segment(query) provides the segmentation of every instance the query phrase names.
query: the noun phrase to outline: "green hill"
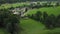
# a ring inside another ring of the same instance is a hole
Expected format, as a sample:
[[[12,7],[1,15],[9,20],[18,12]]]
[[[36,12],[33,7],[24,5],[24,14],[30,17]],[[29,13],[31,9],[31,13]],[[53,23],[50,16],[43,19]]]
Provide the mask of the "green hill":
[[[20,33],[23,34],[59,34],[60,32],[60,28],[56,28],[52,30],[50,30],[46,29],[44,25],[39,22],[35,21],[31,19],[22,19],[21,21],[21,25],[23,29],[24,30]]]
[[[54,8],[52,7],[45,7],[37,9],[35,9],[29,10],[28,14],[31,15],[36,13],[37,11],[46,12],[48,13],[48,15],[52,14],[56,15],[56,16],[60,14],[60,6]]]

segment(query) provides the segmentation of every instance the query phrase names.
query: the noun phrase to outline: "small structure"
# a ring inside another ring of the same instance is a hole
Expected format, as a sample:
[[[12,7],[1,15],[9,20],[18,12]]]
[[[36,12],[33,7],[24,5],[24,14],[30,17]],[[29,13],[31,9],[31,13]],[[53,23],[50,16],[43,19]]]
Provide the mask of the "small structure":
[[[13,12],[13,14],[20,15],[21,17],[25,17],[24,16],[26,12],[25,11],[27,7],[23,7],[25,8],[16,8],[12,10],[9,10]]]

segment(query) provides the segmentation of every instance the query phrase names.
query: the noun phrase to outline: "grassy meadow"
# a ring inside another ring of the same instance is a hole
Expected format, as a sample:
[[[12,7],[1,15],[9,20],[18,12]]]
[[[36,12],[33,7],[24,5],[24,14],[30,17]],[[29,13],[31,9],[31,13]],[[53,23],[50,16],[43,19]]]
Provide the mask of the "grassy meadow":
[[[46,29],[44,25],[39,22],[35,21],[31,19],[22,19],[21,21],[21,25],[24,31],[21,32],[21,34],[60,34],[60,28],[56,28],[52,30],[50,30]]]

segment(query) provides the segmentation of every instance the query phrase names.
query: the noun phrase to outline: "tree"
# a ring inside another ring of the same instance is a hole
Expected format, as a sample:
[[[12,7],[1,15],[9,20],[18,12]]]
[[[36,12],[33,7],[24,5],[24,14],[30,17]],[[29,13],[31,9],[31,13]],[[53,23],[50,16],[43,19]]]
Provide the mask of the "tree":
[[[50,26],[51,24],[50,28],[54,28],[55,26],[56,18],[54,14],[52,14],[48,17],[51,17],[49,18],[51,22],[51,23]]]
[[[15,15],[10,11],[7,9],[2,9],[4,10],[0,10],[0,27],[5,27],[3,28],[7,27],[8,28],[7,31],[12,34],[15,34],[15,31],[17,34],[18,30],[19,26],[18,26],[20,22],[19,19],[20,21],[19,16],[20,15]],[[6,25],[7,25],[7,26],[6,27]]]
[[[37,5],[40,5],[40,2],[38,0]]]
[[[9,17],[9,15],[12,13],[7,11],[8,9],[7,10],[5,9],[2,10],[0,10],[0,26],[2,27],[6,26],[3,24],[5,24],[4,20]]]
[[[45,12],[43,12],[43,19],[45,20],[48,16],[49,15]]]
[[[47,7],[47,3],[43,3],[43,7]]]
[[[60,15],[58,15],[56,19],[55,27],[56,25],[56,27],[60,27]]]
[[[9,33],[14,34],[18,34],[19,28],[19,23],[20,23],[16,16],[17,15],[13,15],[9,18],[8,18],[7,22],[8,21],[7,25],[7,29]]]
[[[54,15],[52,14],[46,18],[45,21],[45,26],[49,29],[51,29],[55,27],[55,21],[56,19]]]
[[[37,11],[36,16],[36,18],[39,22],[40,20],[42,15],[41,11]]]
[[[48,2],[48,7],[52,7],[54,5],[51,5],[51,2]]]
[[[49,25],[49,24],[47,20],[49,19],[47,18],[49,18],[47,13],[45,12],[43,12],[43,23],[47,28]]]
[[[59,2],[58,3],[57,1],[56,6],[59,6]]]
[[[14,9],[14,7],[10,7],[12,8],[8,8],[10,9]]]
[[[25,11],[26,13],[28,10],[28,8],[26,8]]]

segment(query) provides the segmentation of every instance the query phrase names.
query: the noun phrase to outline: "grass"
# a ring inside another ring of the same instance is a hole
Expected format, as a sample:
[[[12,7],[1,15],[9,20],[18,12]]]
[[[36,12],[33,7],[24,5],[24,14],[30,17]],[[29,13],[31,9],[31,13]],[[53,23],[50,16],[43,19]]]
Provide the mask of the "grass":
[[[44,27],[45,29],[44,25],[31,19],[26,19],[28,20],[22,19],[21,21],[21,25],[24,30],[24,32],[23,30],[21,34],[37,34],[42,30],[43,30]]]
[[[0,29],[0,34],[4,34],[4,30],[2,29]]]
[[[22,19],[21,21],[21,25],[24,31],[21,32],[21,34],[60,34],[60,28],[56,28],[51,30],[45,28],[45,26],[39,22],[36,21],[31,19]],[[56,16],[60,14],[60,6],[54,8],[52,7],[47,7],[36,9],[29,10],[28,14],[30,15],[34,14],[38,11],[44,12],[44,11],[48,13],[49,15],[52,14],[56,15]]]
[[[22,19],[21,21],[21,25],[23,29],[24,30],[20,33],[23,34],[60,34],[60,28],[56,28],[52,30],[50,30],[46,29],[44,25],[39,22],[35,21],[31,19]]]
[[[27,13],[31,15],[36,13],[37,11],[46,12],[50,15],[51,14],[57,15],[56,16],[60,14],[60,6],[54,8],[52,7],[45,7],[37,9],[35,9],[29,10],[29,13]]]
[[[8,33],[4,28],[0,28],[0,34],[8,34]]]

